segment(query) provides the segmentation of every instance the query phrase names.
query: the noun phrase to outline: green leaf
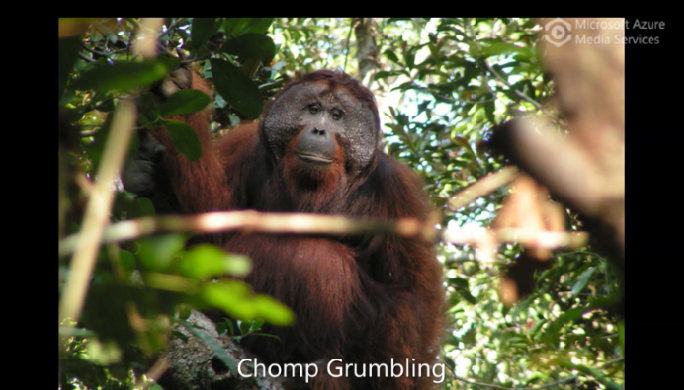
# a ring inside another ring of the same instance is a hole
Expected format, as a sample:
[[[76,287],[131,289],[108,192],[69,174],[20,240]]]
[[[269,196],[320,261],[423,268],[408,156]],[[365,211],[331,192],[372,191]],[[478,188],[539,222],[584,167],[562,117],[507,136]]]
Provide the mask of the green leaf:
[[[505,42],[498,38],[496,39],[483,39],[478,42],[481,44],[481,52],[485,57],[494,56],[506,54],[510,54],[518,51],[518,47],[511,43]]]
[[[381,72],[377,72],[374,77],[374,80],[378,80],[389,77],[390,76],[390,72],[386,71],[379,71]]]
[[[266,337],[272,338],[277,340],[281,340],[279,337],[271,334],[261,333],[252,333],[249,335],[253,336]]]
[[[175,120],[165,119],[163,122],[171,137],[177,150],[184,154],[190,161],[197,161],[202,155],[202,148],[199,139],[191,126],[184,122]]]
[[[191,29],[191,34],[193,47],[196,48],[206,43],[213,34],[216,33],[221,26],[221,18],[194,18],[192,22]]]
[[[494,101],[490,101],[485,103],[484,104],[484,110],[486,118],[488,119],[490,123],[494,124],[496,123],[494,115],[495,105]]]
[[[469,286],[468,279],[461,277],[451,277],[448,279],[449,283],[459,288],[465,288],[465,289],[469,288]]]
[[[251,328],[251,324],[254,323],[250,320],[244,320],[242,321],[237,321],[239,330],[240,330],[241,335],[245,335],[248,334]]]
[[[121,360],[123,353],[121,349],[114,340],[101,341],[96,338],[89,338],[86,348],[89,359],[98,364],[103,365],[107,365],[117,363]]]
[[[251,268],[251,263],[247,257],[238,255],[231,255],[227,254],[221,249],[215,246],[207,244],[201,244],[194,247],[190,251],[186,253],[179,265],[180,274],[187,277],[203,279],[215,276],[221,276],[230,275],[238,277],[243,277],[247,275]]]
[[[468,139],[462,136],[458,135],[454,137],[453,136],[453,141],[458,145],[467,150],[473,155],[475,155],[476,154],[471,145]]]
[[[256,58],[248,58],[243,61],[243,62],[240,68],[240,70],[250,78],[250,79],[254,77],[261,63],[261,60]],[[260,92],[261,94],[261,89]]]
[[[179,319],[183,320],[187,320],[192,314],[192,308],[190,305],[186,304],[180,304],[177,309],[178,317]]]
[[[227,329],[228,330],[231,337],[235,336],[235,330],[232,321],[228,319],[227,319],[224,321]]]
[[[442,58],[441,59],[442,56],[440,51],[440,47],[438,45],[431,43],[430,42],[427,46],[430,51],[432,60],[441,62]]]
[[[572,297],[574,297],[585,288],[590,278],[596,270],[596,267],[592,267],[587,270],[579,277],[577,281],[573,286],[571,290],[572,292]]]
[[[226,18],[223,23],[224,31],[227,35],[238,35],[250,33],[257,34],[265,34],[275,18]]]
[[[394,51],[387,49],[384,53],[387,58],[391,61],[395,63],[399,64],[399,60],[397,56],[394,52]]]
[[[263,109],[263,101],[257,85],[246,75],[233,65],[226,61],[215,59],[211,59],[214,85],[217,91],[225,101],[229,103],[234,109],[251,118],[257,118],[261,113]]]
[[[292,324],[295,319],[294,313],[286,306],[269,296],[263,295],[258,295],[251,301],[257,311],[259,316],[263,318],[270,323],[280,326],[284,326]]]
[[[227,102],[218,94],[216,94],[215,97],[215,104],[220,108],[224,108],[227,104]],[[238,122],[239,124],[239,119]]]
[[[149,93],[146,93],[139,96],[138,101],[138,124],[143,127],[151,128],[154,129],[160,126],[153,124],[162,118],[159,114],[158,109],[153,99]]]
[[[460,296],[464,299],[469,303],[473,305],[477,303],[477,300],[468,289],[460,288],[456,290],[459,296]]]
[[[62,95],[66,86],[69,74],[73,68],[75,62],[78,57],[78,52],[80,48],[80,36],[72,36],[74,37],[60,38],[58,44],[58,100]]]
[[[235,318],[248,319],[254,318],[256,314],[256,308],[251,304],[247,298],[251,292],[251,288],[243,282],[235,280],[219,280],[221,281],[210,283],[206,283],[201,292],[201,297],[204,302],[212,306],[222,310],[231,317]]]
[[[168,74],[170,70],[175,69],[174,64],[180,64],[180,59],[159,59],[145,62],[117,62],[113,65],[109,66],[102,66],[83,73],[80,78],[75,81],[73,85],[75,89],[82,90],[94,89],[100,91],[105,91],[115,89],[126,90],[138,87],[148,86],[160,80]]]
[[[59,99],[58,104],[60,106],[64,106],[71,102],[71,100],[75,97],[76,93],[74,90],[69,89],[63,93]],[[64,88],[60,87],[60,91],[64,90],[62,89]]]
[[[173,255],[179,252],[183,249],[185,242],[184,237],[178,233],[171,235],[167,235],[143,238],[136,242],[136,247],[138,258],[142,266],[149,271],[164,271],[168,269],[171,263]]]
[[[275,54],[275,44],[272,38],[269,36],[258,34],[245,34],[230,39],[225,42],[222,48],[223,51],[230,54],[236,55],[243,59],[251,58],[260,59],[264,65],[269,65]]]
[[[569,369],[578,371],[594,378],[608,390],[624,390],[624,386],[619,385],[611,380],[604,372],[600,370],[593,367],[588,366],[581,364],[576,364],[567,359],[562,358],[560,359],[553,359],[550,364],[556,364],[560,366],[565,367]]]
[[[625,350],[625,324],[624,320],[618,323],[618,331],[619,341],[621,349],[621,352],[624,356]]]
[[[404,54],[404,59],[408,68],[413,68],[415,64],[415,54],[416,52],[415,47],[410,47],[412,48],[407,49],[405,53]]]
[[[222,25],[225,33],[226,35],[230,35],[233,34],[234,29],[235,29],[243,18],[224,18]]]
[[[252,332],[260,330],[264,323],[264,320],[260,318],[258,318],[253,321],[252,322],[250,328],[250,332]]]
[[[149,198],[137,197],[135,200],[136,213],[136,217],[151,216],[155,216],[155,210],[153,205]]]
[[[71,337],[83,337],[94,336],[95,332],[87,329],[81,328],[77,328],[62,326],[58,327],[58,333],[61,335]]]
[[[606,308],[615,305],[619,300],[618,295],[606,295],[608,296],[593,297],[588,300],[588,304],[583,307],[575,307],[565,311],[555,320],[549,324],[546,330],[546,334],[552,337],[558,337],[558,333],[565,324],[579,319],[583,314],[597,308]]]
[[[265,34],[271,25],[275,18],[251,18],[248,22],[244,29],[245,30],[240,33],[245,34],[249,33],[260,34]]]
[[[582,316],[582,314],[590,310],[590,307],[576,307],[565,311],[555,320],[549,324],[546,330],[546,334],[548,334],[554,337],[558,337],[558,333],[562,328],[565,324],[576,320]]]
[[[216,342],[213,337],[202,331],[192,324],[185,321],[183,324],[186,330],[192,334],[192,335],[201,340],[208,346],[212,349],[216,357],[220,358],[233,373],[237,372],[237,364],[235,360],[227,353],[223,346]]]
[[[124,250],[120,250],[119,255],[121,267],[126,275],[130,275],[135,269],[136,264],[135,257],[131,252]]]
[[[220,323],[220,322],[215,324],[215,327],[219,337],[223,337],[227,332],[227,325],[224,323]]]
[[[212,306],[222,310],[231,317],[244,320],[248,320],[260,317],[273,324],[282,326],[291,324],[295,317],[293,312],[283,304],[268,296],[264,295],[254,295],[249,285],[241,281],[229,279],[225,279],[220,281],[205,284],[201,293],[201,297],[204,302]]]
[[[158,108],[160,115],[165,116],[170,116],[187,115],[204,110],[210,103],[210,98],[204,93],[200,91],[191,89],[185,89],[187,90],[182,90],[172,95],[162,104]]]

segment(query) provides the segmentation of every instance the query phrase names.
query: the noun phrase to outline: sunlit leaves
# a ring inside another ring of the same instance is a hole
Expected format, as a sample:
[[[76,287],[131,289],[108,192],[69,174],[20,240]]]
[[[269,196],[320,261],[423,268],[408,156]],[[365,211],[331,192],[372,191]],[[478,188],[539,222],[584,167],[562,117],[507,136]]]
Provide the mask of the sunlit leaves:
[[[253,319],[257,317],[263,318],[267,321],[276,325],[284,325],[291,324],[294,320],[294,315],[291,310],[274,299],[265,295],[254,295],[248,285],[238,280],[225,279],[217,282],[206,284],[203,289],[201,295],[203,300],[212,306],[219,308],[232,317],[247,319]]]
[[[179,268],[180,274],[187,277],[204,279],[211,277],[229,275],[239,277],[244,277],[249,273],[251,266],[249,259],[243,256],[226,254],[223,250],[215,246],[209,245],[197,245],[187,252],[179,264]]]
[[[489,152],[487,142],[490,127],[515,115],[535,115],[552,98],[553,86],[545,76],[536,52],[537,28],[534,19],[466,18],[421,19],[399,18],[377,22],[378,58],[370,87],[382,103],[395,106],[384,127],[387,150],[422,176],[437,208],[443,208],[447,199],[477,179],[500,169],[505,163]],[[499,254],[490,265],[466,256],[456,258],[454,246],[438,246],[438,255],[447,259],[445,283],[450,297],[448,333],[444,340],[444,361],[467,378],[502,387],[543,387],[574,374],[578,383],[559,383],[556,387],[598,388],[620,383],[624,370],[618,366],[624,353],[624,322],[616,321],[614,296],[618,281],[605,262],[587,247],[582,253],[555,251],[548,270],[534,275],[535,293],[509,309],[503,307],[497,292],[502,270],[520,254],[520,246],[500,245]],[[185,319],[191,308],[221,308],[227,315],[248,318],[217,325],[217,329],[234,337],[261,337],[264,322],[284,324],[292,320],[292,313],[277,301],[254,293],[248,285],[233,279],[247,275],[249,262],[210,245],[188,246],[185,236],[162,235],[125,243],[103,247],[93,275],[83,322],[88,328],[71,337],[101,336],[117,340],[120,349],[130,345],[148,352],[162,348],[166,330],[157,320],[181,310]],[[200,58],[197,69],[215,85],[217,107],[214,118],[223,130],[262,113],[264,104],[290,77],[316,69],[345,69],[355,77],[357,71],[356,38],[351,19],[290,19],[248,18],[168,18],[162,41],[172,53],[178,48],[187,53],[186,64]],[[180,64],[181,59],[171,58],[144,61],[126,46],[135,41],[136,21],[124,17],[99,25],[82,39],[60,40],[58,74],[60,105],[67,106],[70,122],[84,125],[79,131],[92,134],[80,138],[73,168],[83,169],[91,181],[93,167],[98,167],[109,130],[104,119],[121,98],[139,97],[139,126],[151,129],[166,126],[177,149],[191,160],[201,159],[202,149],[196,134],[189,126],[162,117],[191,115],[209,107],[207,96],[187,89],[160,101],[143,92]],[[488,226],[508,189],[504,187],[456,212],[444,214],[456,227]],[[155,215],[149,200],[117,199],[112,221]],[[93,364],[83,369],[70,368],[71,379],[80,377],[82,389],[103,387],[108,378],[91,376]],[[87,187],[74,182],[69,214],[80,215],[77,207],[87,196]],[[138,334],[131,328],[127,312],[134,305],[146,329]],[[68,261],[60,262],[60,277],[67,278],[71,269]],[[229,365],[218,344],[213,344],[215,354]],[[581,230],[570,213],[565,224]],[[82,340],[71,345],[76,350],[87,348]],[[447,388],[468,386],[454,381]],[[383,121],[389,109],[380,107]],[[125,350],[122,368],[130,351]]]
[[[89,358],[101,365],[106,365],[119,362],[122,356],[122,352],[116,343],[110,340],[105,342],[101,342],[96,338],[90,338],[86,345],[87,353]]]
[[[586,286],[588,284],[591,277],[594,273],[596,271],[596,267],[590,267],[578,278],[576,283],[572,287],[571,292],[572,290],[572,296],[577,296]]]
[[[184,239],[179,235],[165,235],[139,240],[136,246],[138,257],[145,271],[150,271],[154,273],[143,274],[143,279],[152,287],[196,295],[202,305],[219,308],[232,318],[251,319],[261,318],[273,324],[284,325],[290,324],[295,318],[291,310],[270,297],[254,294],[250,286],[244,282],[232,279],[223,279],[211,282],[208,278],[229,276],[244,277],[250,272],[250,260],[242,256],[227,254],[218,247],[206,244],[198,245],[183,253]]]

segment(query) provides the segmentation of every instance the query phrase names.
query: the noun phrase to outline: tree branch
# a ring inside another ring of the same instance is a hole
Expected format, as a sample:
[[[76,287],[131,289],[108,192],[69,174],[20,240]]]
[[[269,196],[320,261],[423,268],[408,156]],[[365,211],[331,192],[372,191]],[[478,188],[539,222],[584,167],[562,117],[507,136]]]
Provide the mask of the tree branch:
[[[123,163],[136,115],[133,103],[122,99],[115,114],[98,173],[96,183],[87,205],[81,232],[74,240],[73,245],[74,254],[71,265],[70,272],[59,307],[59,315],[60,321],[69,318],[73,321],[77,321],[83,305],[89,282],[105,227],[109,222],[109,214],[113,199],[113,184]]]
[[[587,238],[584,232],[542,232],[538,235],[522,229],[506,229],[490,230],[483,228],[479,230],[452,228],[438,230],[434,227],[438,222],[435,215],[426,221],[413,218],[402,218],[395,221],[357,220],[336,216],[296,213],[267,213],[249,210],[245,211],[218,212],[184,216],[145,217],[116,223],[104,230],[101,240],[104,244],[126,241],[159,232],[198,232],[211,233],[240,230],[252,232],[269,233],[346,235],[351,234],[386,233],[395,234],[405,237],[420,237],[431,241],[440,238],[444,241],[462,245],[467,244],[475,244],[484,237],[491,235],[499,242],[535,243],[541,247],[552,249],[565,246],[576,247],[583,245]],[[64,238],[59,244],[59,256],[67,256],[73,251],[84,233],[80,232]]]

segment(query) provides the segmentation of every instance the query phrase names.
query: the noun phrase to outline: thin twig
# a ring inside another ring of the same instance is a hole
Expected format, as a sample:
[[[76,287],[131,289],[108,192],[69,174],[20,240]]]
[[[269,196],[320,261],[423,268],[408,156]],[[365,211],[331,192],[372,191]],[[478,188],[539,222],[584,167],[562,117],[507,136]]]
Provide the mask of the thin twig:
[[[138,379],[138,380],[134,388],[144,390],[155,384],[168,368],[169,366],[169,361],[166,357],[161,357],[156,361],[144,375],[144,383],[142,378]]]
[[[109,134],[99,170],[96,176],[98,178],[88,202],[85,213],[81,233],[74,243],[74,254],[68,279],[60,301],[59,312],[60,321],[68,318],[77,323],[83,305],[102,236],[106,226],[109,222],[109,214],[113,199],[113,183],[122,165],[135,121],[135,107],[132,102],[122,100],[114,116],[112,130]]]
[[[85,195],[89,197],[92,195],[94,186],[93,184],[86,176],[82,171],[81,171],[74,175],[74,182],[78,185],[80,189]]]
[[[115,223],[105,230],[101,238],[103,243],[112,243],[130,240],[157,232],[201,232],[210,233],[240,230],[268,233],[323,234],[339,235],[378,232],[394,232],[404,236],[416,236],[421,234],[427,227],[430,233],[434,231],[433,227],[437,221],[431,220],[426,222],[413,218],[404,218],[394,222],[362,220],[354,220],[339,216],[322,215],[299,213],[267,213],[248,210],[244,211],[217,212],[189,216],[172,216],[146,217]],[[67,237],[59,243],[59,255],[67,255],[73,251],[82,233],[78,233]]]
[[[210,58],[215,54],[216,54],[213,50],[209,52],[204,54],[198,57],[190,58],[186,59],[181,62],[183,64],[190,64],[196,62],[202,61]]]
[[[81,126],[97,126],[96,128],[89,130],[81,131],[80,134],[81,137],[87,137],[95,135],[95,134],[101,130],[101,124],[86,124]]]
[[[158,41],[157,40],[156,44],[159,49],[164,53],[170,56],[175,57],[176,57],[176,54],[168,49],[165,45]]]
[[[181,23],[185,21],[185,18],[177,18],[177,19],[172,25],[168,27],[164,33],[165,34],[172,30],[173,29]]]

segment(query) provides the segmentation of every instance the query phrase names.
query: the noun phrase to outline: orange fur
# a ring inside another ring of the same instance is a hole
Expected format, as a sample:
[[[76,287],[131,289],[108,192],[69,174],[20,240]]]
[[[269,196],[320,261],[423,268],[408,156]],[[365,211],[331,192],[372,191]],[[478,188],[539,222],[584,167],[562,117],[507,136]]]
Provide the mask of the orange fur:
[[[263,337],[248,337],[242,340],[245,347],[267,361],[283,363],[311,362],[340,357],[346,363],[384,363],[414,359],[418,363],[433,363],[439,349],[438,341],[443,322],[443,299],[441,267],[433,254],[431,244],[420,240],[381,234],[343,237],[253,234],[235,232],[216,237],[214,241],[229,252],[245,254],[252,258],[253,270],[246,279],[257,292],[271,294],[292,308],[298,317],[294,327],[265,327],[266,332],[279,336],[281,341]],[[153,135],[167,147],[166,172],[182,213],[252,208],[262,211],[296,211],[341,214],[349,217],[391,220],[401,217],[425,218],[430,208],[420,180],[414,173],[375,147],[371,162],[359,174],[351,175],[344,164],[350,147],[335,140],[336,150],[331,165],[303,166],[295,154],[297,136],[285,145],[284,157],[276,162],[270,157],[257,123],[244,125],[230,131],[227,136],[212,145],[209,130],[209,113],[205,112],[174,118],[188,122],[198,133],[204,152],[200,161],[190,162],[176,151],[164,128],[153,131]],[[426,389],[434,386],[430,377],[372,378],[335,378],[321,376],[309,385],[314,389]],[[347,88],[360,103],[369,104],[377,120],[377,111],[372,94],[358,83],[349,81],[344,84],[331,83],[331,88]],[[209,90],[196,73],[191,86],[208,94]]]

